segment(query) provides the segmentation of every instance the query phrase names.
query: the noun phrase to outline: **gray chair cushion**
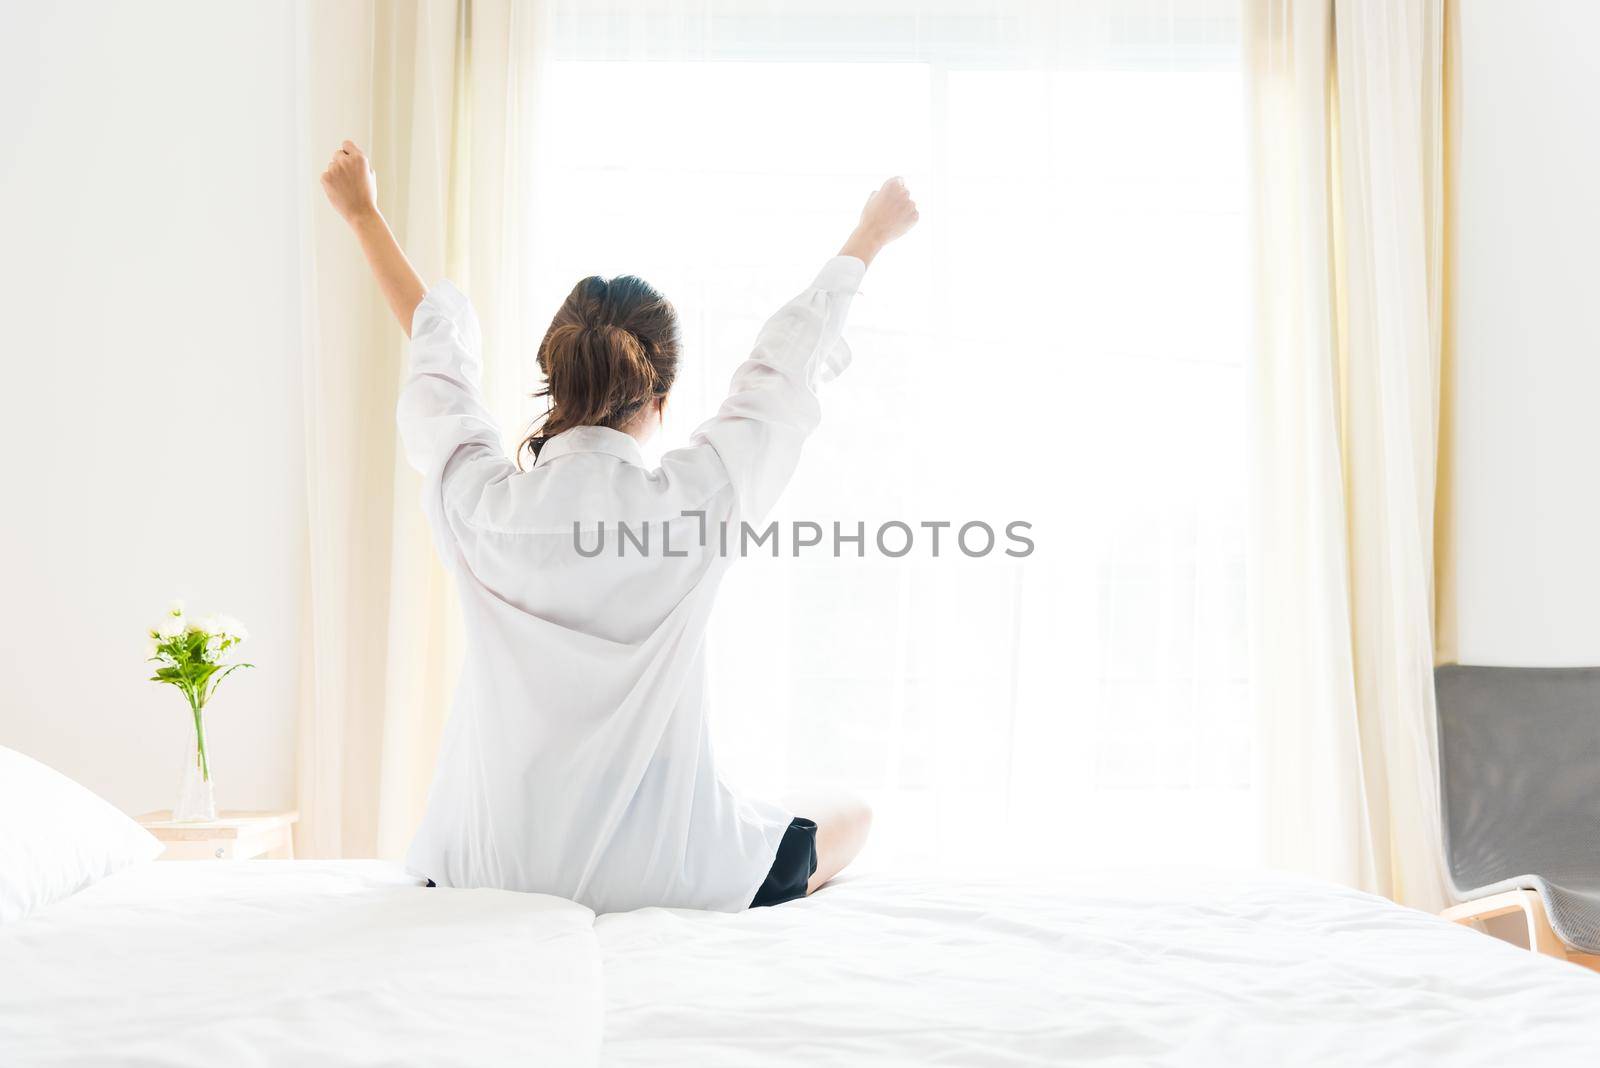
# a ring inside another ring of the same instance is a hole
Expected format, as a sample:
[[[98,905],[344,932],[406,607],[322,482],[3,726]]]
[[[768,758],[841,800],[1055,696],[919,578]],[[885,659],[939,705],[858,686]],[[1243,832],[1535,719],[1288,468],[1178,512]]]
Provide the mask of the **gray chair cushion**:
[[[1567,944],[1591,952],[1600,952],[1600,668],[1534,669],[1450,665],[1436,669],[1444,838],[1447,863],[1457,893],[1468,899],[1519,888],[1537,890],[1544,899],[1553,929]]]

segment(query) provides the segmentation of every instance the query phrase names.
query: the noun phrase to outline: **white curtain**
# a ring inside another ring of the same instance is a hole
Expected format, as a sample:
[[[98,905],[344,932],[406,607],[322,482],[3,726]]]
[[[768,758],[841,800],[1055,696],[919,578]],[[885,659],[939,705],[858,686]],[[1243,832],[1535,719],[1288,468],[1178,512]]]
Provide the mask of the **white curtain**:
[[[393,413],[404,364],[405,337],[381,302],[347,228],[324,202],[315,176],[344,137],[368,147],[379,178],[379,204],[425,281],[450,276],[470,291],[484,324],[486,391],[511,437],[528,416],[516,353],[525,339],[524,267],[534,183],[532,155],[543,7],[506,0],[388,0],[353,4],[302,3],[299,12],[307,271],[304,342],[310,583],[304,657],[305,690],[298,732],[299,847],[305,856],[397,856],[404,850],[425,796],[459,661],[458,617],[446,576],[430,545],[418,502],[419,487],[396,447]]]
[[[1421,0],[1376,4],[1338,0],[1246,0],[1244,26],[1250,121],[1256,334],[1252,408],[1255,448],[1251,608],[1254,692],[1262,739],[1258,762],[1270,860],[1433,910],[1447,901],[1440,846],[1433,668],[1434,547],[1440,388],[1443,211],[1443,1]]]

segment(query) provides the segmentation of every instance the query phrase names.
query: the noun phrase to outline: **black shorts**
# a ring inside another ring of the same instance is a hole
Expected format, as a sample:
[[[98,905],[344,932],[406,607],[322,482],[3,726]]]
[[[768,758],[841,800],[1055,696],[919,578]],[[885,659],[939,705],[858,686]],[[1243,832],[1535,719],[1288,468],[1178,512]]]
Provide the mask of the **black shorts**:
[[[795,816],[784,833],[769,873],[751,901],[751,908],[780,904],[806,895],[807,883],[818,867],[815,843],[817,827],[813,820]]]

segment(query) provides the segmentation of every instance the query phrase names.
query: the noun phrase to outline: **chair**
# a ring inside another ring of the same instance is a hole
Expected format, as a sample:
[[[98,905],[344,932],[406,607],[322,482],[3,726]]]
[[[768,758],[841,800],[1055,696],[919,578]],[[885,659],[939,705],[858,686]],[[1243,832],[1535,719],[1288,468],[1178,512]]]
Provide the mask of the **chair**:
[[[1445,853],[1451,880],[1463,903],[1444,910],[1444,917],[1467,925],[1520,911],[1528,926],[1528,948],[1600,970],[1600,668],[1540,669],[1448,665],[1436,669],[1441,796]]]

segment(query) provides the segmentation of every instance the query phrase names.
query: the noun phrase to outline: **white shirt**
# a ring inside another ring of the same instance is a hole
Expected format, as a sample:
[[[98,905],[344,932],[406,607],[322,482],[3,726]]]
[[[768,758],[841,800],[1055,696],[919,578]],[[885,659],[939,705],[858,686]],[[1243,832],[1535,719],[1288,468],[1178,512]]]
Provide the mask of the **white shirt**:
[[[766,875],[792,814],[775,804],[740,797],[718,778],[707,728],[704,636],[719,580],[735,554],[741,521],[756,526],[788,483],[806,438],[821,419],[816,386],[844,369],[850,358],[840,334],[866,266],[856,258],[838,256],[824,265],[813,284],[768,320],[718,412],[654,470],[645,467],[634,438],[613,429],[581,426],[548,439],[533,467],[521,473],[504,454],[500,434],[480,396],[480,332],[468,301],[447,281],[432,288],[414,313],[410,374],[397,407],[407,459],[424,477],[423,503],[439,550],[456,579],[465,625],[466,659],[425,812],[405,863],[442,886],[500,888],[558,894],[604,912],[665,905],[734,911],[746,908]],[[731,536],[725,553],[718,532],[725,521]],[[640,531],[647,530],[648,552],[636,547]]]

